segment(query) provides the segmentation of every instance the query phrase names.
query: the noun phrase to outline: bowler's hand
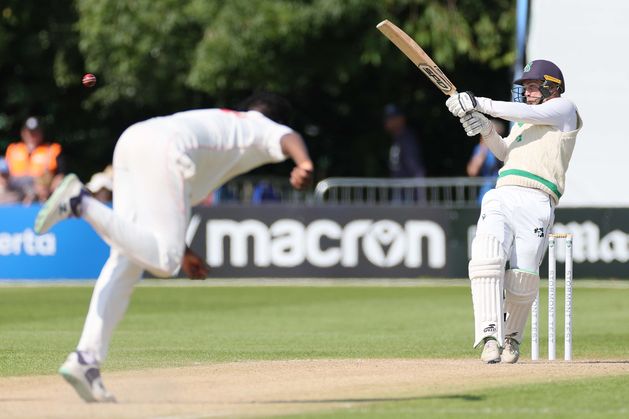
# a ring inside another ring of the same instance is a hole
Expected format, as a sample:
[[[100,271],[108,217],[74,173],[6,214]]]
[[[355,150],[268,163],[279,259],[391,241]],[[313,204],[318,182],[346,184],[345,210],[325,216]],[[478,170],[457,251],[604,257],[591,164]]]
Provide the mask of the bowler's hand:
[[[203,259],[197,255],[190,249],[186,248],[183,258],[182,263],[181,269],[190,279],[199,280],[203,280],[207,278],[209,274],[210,269]]]
[[[298,190],[302,190],[308,187],[312,183],[313,171],[313,166],[311,162],[305,162],[293,168],[290,177],[290,182],[293,187]]]

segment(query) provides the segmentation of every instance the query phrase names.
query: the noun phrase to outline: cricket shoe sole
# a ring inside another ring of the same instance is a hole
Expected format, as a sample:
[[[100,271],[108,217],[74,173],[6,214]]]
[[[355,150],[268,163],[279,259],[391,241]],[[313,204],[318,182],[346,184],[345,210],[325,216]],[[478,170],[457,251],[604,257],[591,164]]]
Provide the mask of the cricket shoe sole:
[[[80,212],[80,203],[82,196],[88,193],[76,175],[68,173],[50,197],[42,207],[36,217],[34,229],[37,234],[43,234],[50,230],[54,225],[63,220],[73,216],[79,216]]]
[[[79,351],[75,351],[70,354],[65,362],[60,368],[58,372],[75,390],[82,399],[87,402],[116,402],[115,397],[107,391],[103,384],[98,365],[87,363]]]

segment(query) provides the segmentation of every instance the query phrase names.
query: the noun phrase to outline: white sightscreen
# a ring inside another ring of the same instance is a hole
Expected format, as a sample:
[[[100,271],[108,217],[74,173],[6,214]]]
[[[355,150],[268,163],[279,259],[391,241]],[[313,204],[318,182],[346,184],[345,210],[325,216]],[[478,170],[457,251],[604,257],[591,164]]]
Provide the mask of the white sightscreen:
[[[566,96],[575,102],[584,122],[567,175],[566,190],[559,206],[564,207],[587,206],[629,206],[629,134],[627,130],[629,126],[629,39],[629,1],[609,0],[530,0],[530,20],[527,50],[527,61],[534,59],[548,59],[559,66],[566,80]]]

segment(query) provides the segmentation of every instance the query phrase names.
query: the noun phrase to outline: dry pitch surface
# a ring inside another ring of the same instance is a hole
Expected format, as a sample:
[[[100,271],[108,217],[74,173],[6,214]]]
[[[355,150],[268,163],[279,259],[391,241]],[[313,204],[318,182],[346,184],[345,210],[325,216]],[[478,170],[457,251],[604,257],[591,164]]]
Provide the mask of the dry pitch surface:
[[[69,386],[58,375],[0,378],[0,417],[21,418],[201,418],[231,416],[260,416],[310,412],[357,407],[370,403],[461,394],[468,391],[513,384],[512,376],[518,376],[520,383],[550,382],[580,378],[629,374],[629,363],[609,361],[547,362],[523,362],[513,365],[482,365],[479,360],[399,359],[370,359],[366,360],[311,360],[236,362],[198,365],[193,367],[105,373],[104,379],[108,387],[118,398],[118,404],[99,405],[83,403]]]

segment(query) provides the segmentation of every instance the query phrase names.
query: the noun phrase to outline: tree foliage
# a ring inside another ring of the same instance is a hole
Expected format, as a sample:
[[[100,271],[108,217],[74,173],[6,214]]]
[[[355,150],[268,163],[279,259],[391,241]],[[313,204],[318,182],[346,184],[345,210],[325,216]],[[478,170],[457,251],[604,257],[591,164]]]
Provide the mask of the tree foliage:
[[[46,115],[59,139],[75,158],[75,169],[87,174],[109,161],[115,140],[125,126],[143,118],[194,107],[234,106],[249,93],[262,88],[287,95],[296,108],[294,127],[304,133],[323,176],[386,175],[387,138],[381,127],[381,110],[385,103],[395,102],[405,107],[422,136],[430,175],[461,175],[472,143],[465,141],[457,122],[446,114],[442,96],[374,26],[385,17],[400,25],[428,51],[461,90],[473,90],[482,95],[505,99],[509,84],[509,69],[514,60],[514,3],[510,0],[342,0],[133,0],[85,0],[45,2],[13,0],[4,3],[0,12],[0,101],[0,132],[3,140],[16,131],[26,114],[34,112]],[[94,72],[99,80],[97,87],[86,91],[78,83],[83,72]]]

